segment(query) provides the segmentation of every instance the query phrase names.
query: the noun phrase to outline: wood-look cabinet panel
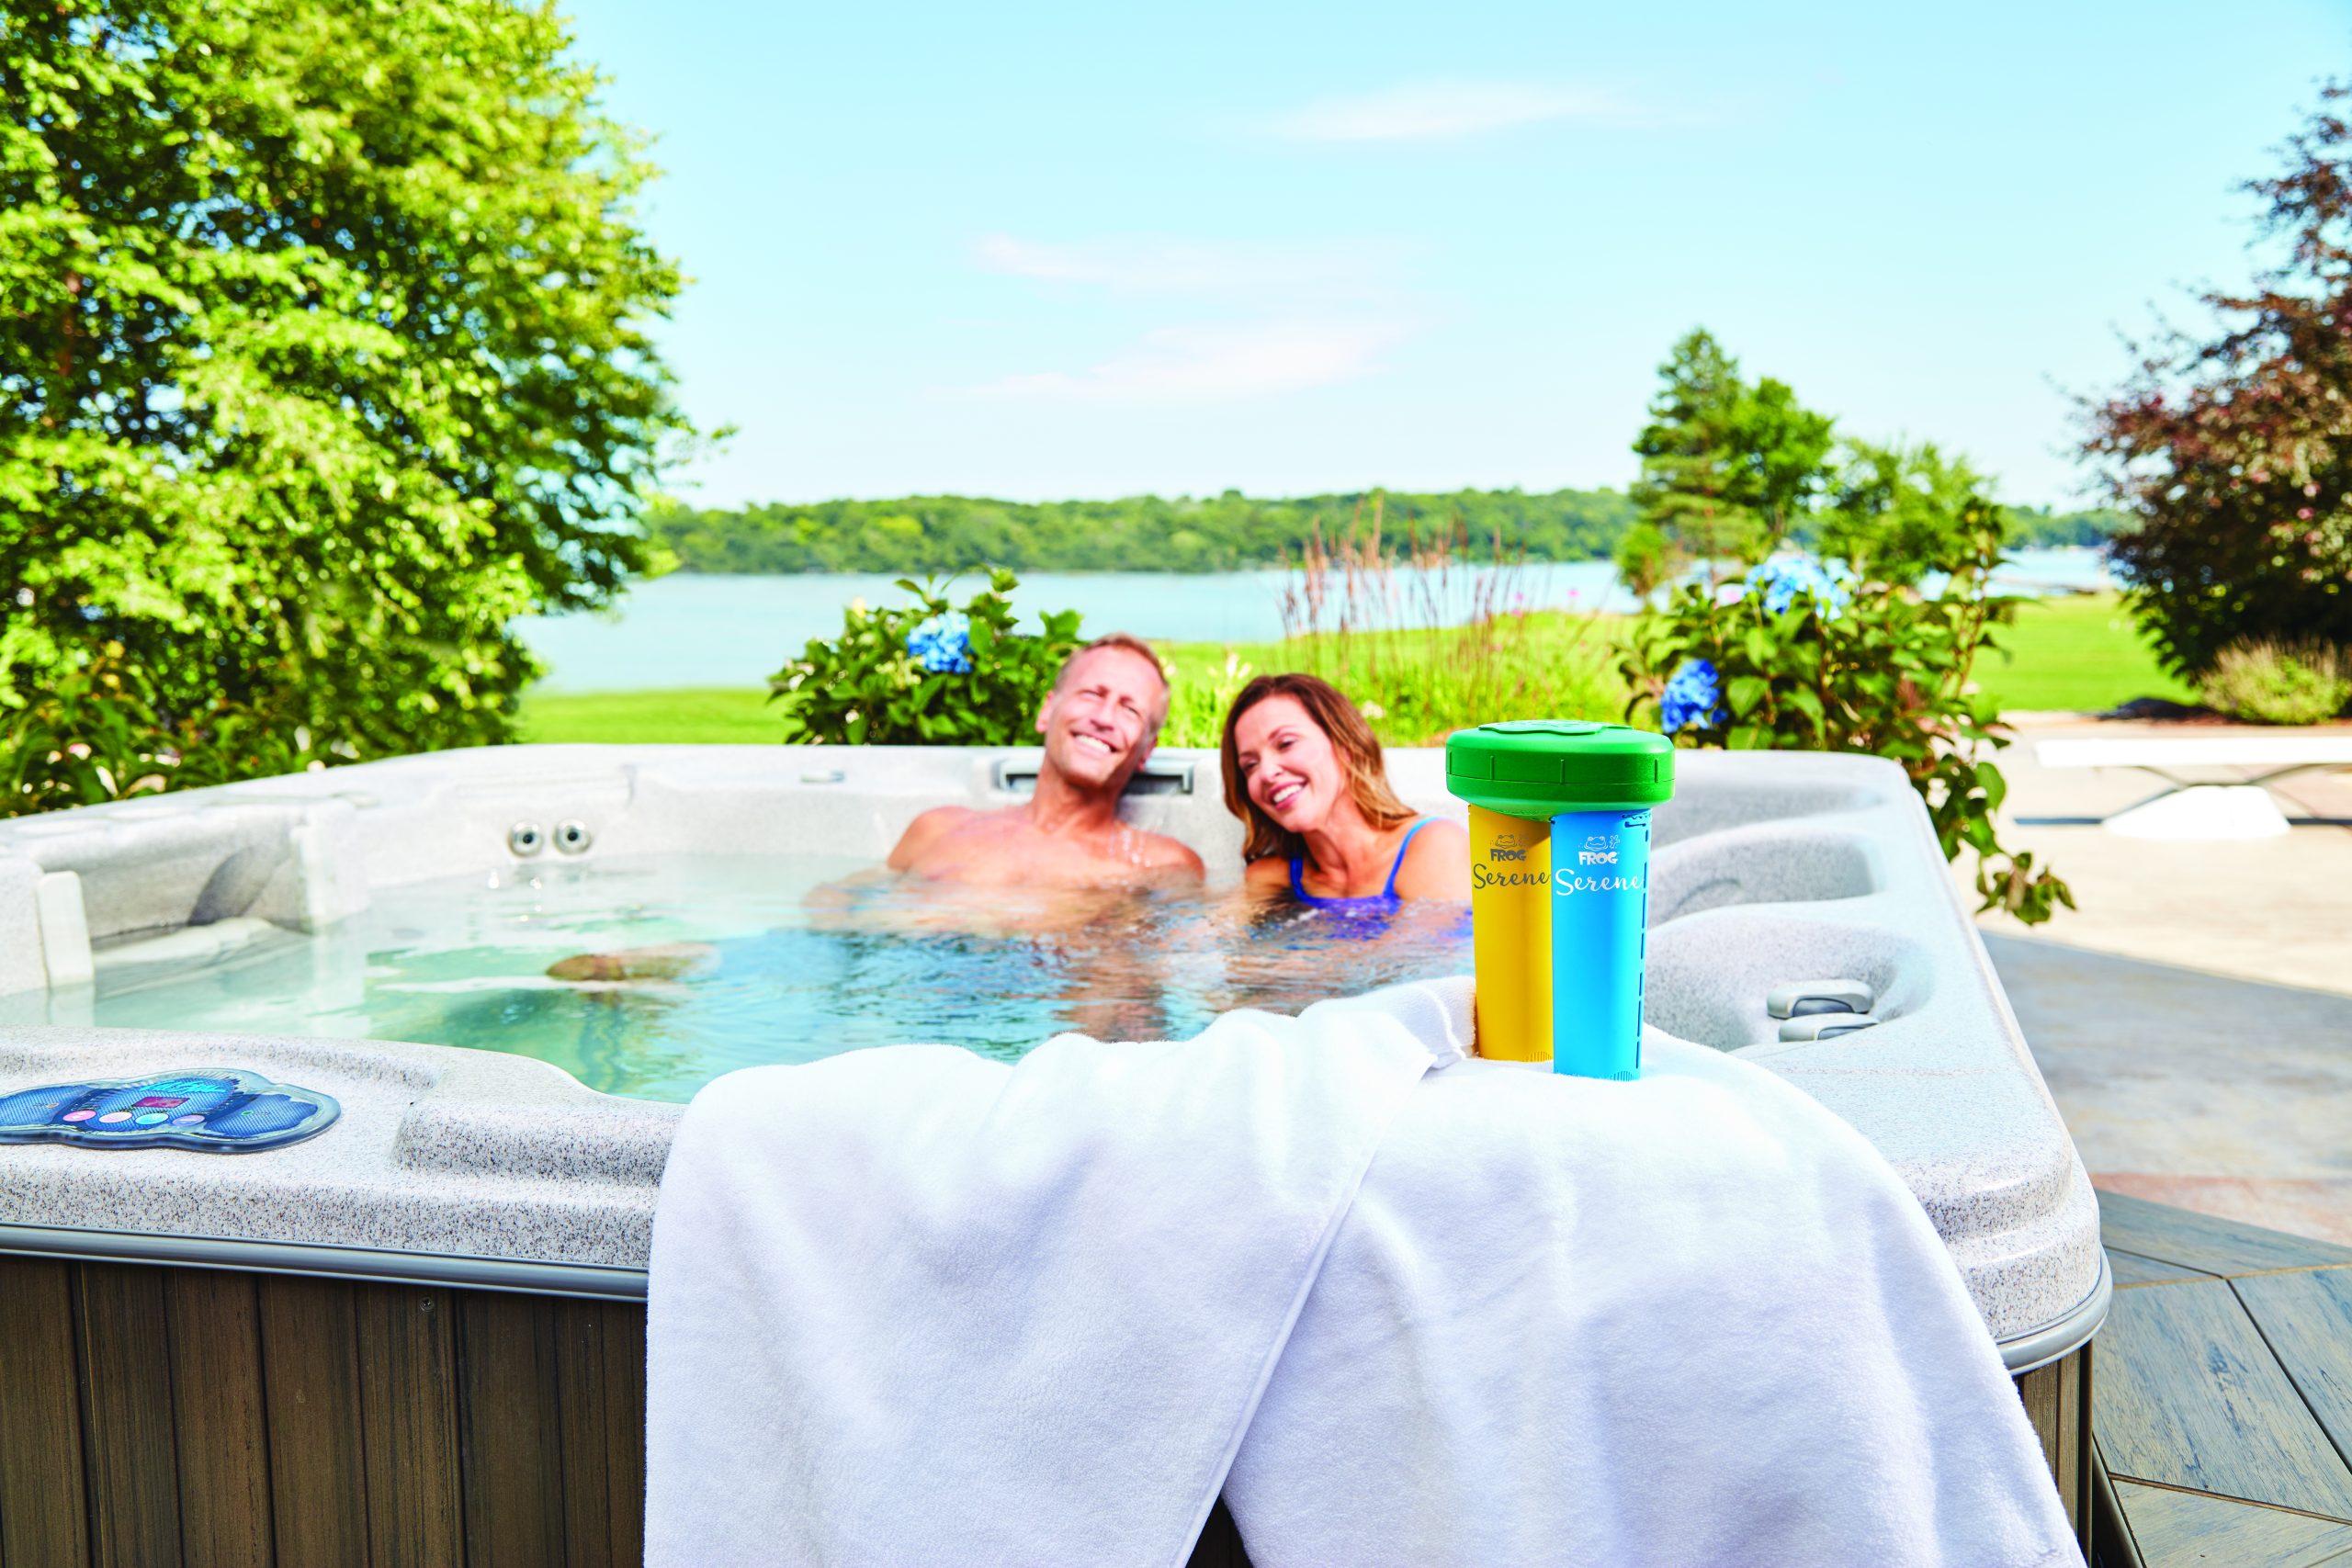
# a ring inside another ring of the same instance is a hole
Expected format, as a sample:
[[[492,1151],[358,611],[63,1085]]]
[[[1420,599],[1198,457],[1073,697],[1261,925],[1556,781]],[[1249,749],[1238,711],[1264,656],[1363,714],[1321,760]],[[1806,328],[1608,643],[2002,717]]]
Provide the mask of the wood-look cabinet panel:
[[[352,1285],[339,1280],[263,1275],[255,1281],[264,1373],[264,1406],[269,1428],[273,1538],[279,1561],[285,1564],[367,1564],[369,1561],[366,1530],[366,1496]]]
[[[176,1269],[164,1274],[183,1556],[188,1568],[274,1568],[272,1490],[255,1278],[228,1271]]]
[[[0,1259],[0,1565],[9,1568],[85,1563],[89,1560],[83,1435],[72,1265],[58,1259]]]

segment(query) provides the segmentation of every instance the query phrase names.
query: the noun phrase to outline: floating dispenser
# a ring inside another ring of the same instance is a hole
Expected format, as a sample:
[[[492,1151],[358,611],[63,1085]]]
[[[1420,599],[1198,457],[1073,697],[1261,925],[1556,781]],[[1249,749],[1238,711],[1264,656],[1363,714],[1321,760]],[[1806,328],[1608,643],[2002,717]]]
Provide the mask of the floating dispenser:
[[[1562,720],[1529,720],[1490,724],[1452,734],[1446,743],[1446,787],[1469,805],[1478,1049],[1490,1059],[1551,1063],[1556,1072],[1623,1080],[1638,1076],[1646,934],[1651,808],[1673,795],[1673,746],[1663,735],[1615,724]]]

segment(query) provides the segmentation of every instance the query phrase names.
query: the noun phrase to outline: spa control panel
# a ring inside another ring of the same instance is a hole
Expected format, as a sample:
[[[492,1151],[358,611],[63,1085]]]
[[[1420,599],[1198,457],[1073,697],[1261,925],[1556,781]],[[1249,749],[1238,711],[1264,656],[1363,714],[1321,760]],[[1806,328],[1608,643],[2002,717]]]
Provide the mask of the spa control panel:
[[[332,1097],[241,1070],[193,1070],[139,1077],[61,1084],[0,1093],[0,1142],[52,1141],[109,1148],[167,1146],[230,1153],[254,1152],[300,1142],[322,1131],[337,1119],[341,1108]]]

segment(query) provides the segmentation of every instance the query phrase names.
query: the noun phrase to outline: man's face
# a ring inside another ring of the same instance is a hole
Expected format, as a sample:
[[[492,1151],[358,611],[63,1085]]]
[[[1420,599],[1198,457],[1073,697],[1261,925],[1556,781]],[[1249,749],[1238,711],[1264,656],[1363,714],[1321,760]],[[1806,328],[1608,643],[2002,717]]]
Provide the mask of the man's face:
[[[1159,671],[1147,658],[1125,648],[1104,648],[1085,653],[1069,668],[1059,689],[1047,697],[1036,722],[1049,762],[1069,781],[1082,787],[1120,788],[1152,751],[1153,719],[1166,693]]]

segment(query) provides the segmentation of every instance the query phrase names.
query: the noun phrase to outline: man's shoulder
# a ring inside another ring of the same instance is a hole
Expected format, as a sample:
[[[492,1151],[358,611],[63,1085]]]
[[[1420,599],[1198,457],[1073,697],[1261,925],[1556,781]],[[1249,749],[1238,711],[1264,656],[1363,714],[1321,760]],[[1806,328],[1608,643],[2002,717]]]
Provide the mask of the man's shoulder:
[[[1204,863],[1197,853],[1182,841],[1166,834],[1138,829],[1137,834],[1146,864],[1155,868],[1187,870],[1196,875],[1205,875]]]
[[[912,838],[918,835],[927,838],[936,837],[969,821],[990,814],[968,806],[951,804],[928,808],[913,818],[902,838]]]
[[[928,849],[963,823],[979,814],[972,807],[960,805],[944,805],[925,810],[915,817],[904,830],[889,856],[888,863],[892,869],[905,870]]]

